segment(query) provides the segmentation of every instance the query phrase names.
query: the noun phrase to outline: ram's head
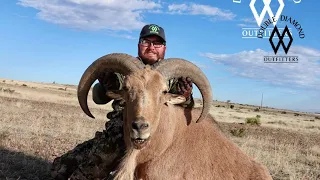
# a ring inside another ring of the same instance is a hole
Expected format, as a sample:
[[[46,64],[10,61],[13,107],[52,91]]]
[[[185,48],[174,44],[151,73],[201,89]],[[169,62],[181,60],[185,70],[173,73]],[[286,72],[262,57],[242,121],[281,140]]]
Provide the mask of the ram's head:
[[[173,58],[163,60],[153,66],[143,65],[140,61],[133,57],[125,54],[110,54],[100,58],[89,66],[81,78],[78,89],[78,98],[82,109],[87,115],[94,118],[88,108],[87,101],[88,92],[91,86],[99,74],[104,71],[117,72],[125,75],[124,85],[122,90],[118,91],[113,91],[107,92],[107,95],[115,99],[122,99],[126,102],[125,115],[125,134],[130,134],[131,141],[135,147],[139,149],[145,146],[151,135],[155,132],[162,117],[167,115],[162,113],[162,108],[170,105],[183,103],[185,100],[184,96],[169,93],[168,81],[174,78],[185,77],[190,77],[195,85],[199,88],[203,98],[203,110],[197,122],[199,122],[205,118],[208,114],[212,97],[210,84],[202,71],[192,63],[182,59]]]

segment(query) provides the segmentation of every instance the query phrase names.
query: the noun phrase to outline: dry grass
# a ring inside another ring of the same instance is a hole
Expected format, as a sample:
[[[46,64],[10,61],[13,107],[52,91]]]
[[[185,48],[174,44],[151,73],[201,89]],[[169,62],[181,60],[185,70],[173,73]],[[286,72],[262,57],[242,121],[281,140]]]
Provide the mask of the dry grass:
[[[265,128],[249,126],[234,124],[233,128],[246,128],[246,134],[243,138],[229,135],[230,139],[234,141],[242,149],[257,160],[267,166],[275,179],[320,179],[320,171],[319,140],[319,134],[316,134],[304,132],[295,132],[278,128]],[[222,124],[224,130],[229,128],[231,124]]]
[[[92,119],[86,116],[78,105],[76,97],[76,87],[65,85],[6,80],[0,79],[0,112],[2,116],[0,120],[0,179],[50,179],[50,164],[55,157],[59,156],[75,147],[76,145],[93,137],[95,132],[103,129],[106,119],[105,115],[111,109],[110,105],[104,106],[97,106],[89,99],[89,107],[97,119]],[[215,101],[211,113],[219,123],[224,133],[242,149],[250,155],[268,167],[275,179],[320,179],[320,120],[315,115],[303,113],[295,114],[289,111],[281,113],[285,110],[269,109],[254,111],[257,107],[235,104],[233,109],[229,108],[224,103]],[[256,126],[245,125],[245,118],[255,117],[261,115],[261,126]],[[230,132],[243,128],[243,136],[235,136]],[[8,88],[12,91],[2,91]]]

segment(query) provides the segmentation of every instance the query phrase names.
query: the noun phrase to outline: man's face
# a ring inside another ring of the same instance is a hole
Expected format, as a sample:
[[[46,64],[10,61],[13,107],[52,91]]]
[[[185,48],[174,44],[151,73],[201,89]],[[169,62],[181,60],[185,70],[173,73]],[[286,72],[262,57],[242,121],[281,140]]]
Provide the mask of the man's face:
[[[145,64],[149,64],[151,65],[155,63],[158,59],[164,59],[166,48],[166,46],[164,45],[159,45],[163,43],[162,42],[161,38],[157,36],[151,36],[143,38],[143,43],[139,42],[138,47],[138,54]],[[149,43],[152,42],[154,43]],[[158,47],[159,46],[161,47]]]

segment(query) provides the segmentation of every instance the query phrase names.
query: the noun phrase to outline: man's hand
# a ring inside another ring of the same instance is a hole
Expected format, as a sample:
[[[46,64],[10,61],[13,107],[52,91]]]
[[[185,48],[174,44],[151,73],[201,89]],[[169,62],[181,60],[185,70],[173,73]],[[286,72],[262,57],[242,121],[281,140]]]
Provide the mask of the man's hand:
[[[186,78],[182,77],[178,79],[178,85],[177,89],[179,94],[183,95],[187,100],[189,99],[193,88],[192,85],[192,80],[188,77]]]
[[[118,90],[118,89],[120,86],[118,79],[116,74],[108,72],[104,72],[106,73],[101,73],[98,78],[99,83],[105,88],[105,92],[107,90]]]

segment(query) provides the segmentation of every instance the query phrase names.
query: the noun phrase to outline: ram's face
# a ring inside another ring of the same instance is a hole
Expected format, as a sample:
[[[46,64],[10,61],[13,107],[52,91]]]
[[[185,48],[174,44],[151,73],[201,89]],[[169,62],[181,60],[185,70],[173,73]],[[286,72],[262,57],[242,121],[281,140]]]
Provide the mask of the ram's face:
[[[126,108],[125,133],[130,139],[130,143],[135,148],[140,149],[146,146],[153,135],[157,129],[158,125],[161,120],[162,108],[168,103],[172,103],[174,99],[179,103],[186,101],[182,96],[170,94],[168,91],[167,82],[159,72],[148,70],[144,70],[133,74],[126,77],[124,84],[123,90],[121,93],[121,97],[125,100],[126,104]]]
[[[147,73],[138,73],[128,77],[125,83],[125,95],[126,107],[131,107],[127,109],[127,117],[126,121],[132,144],[135,148],[140,149],[147,145],[152,135],[156,130],[160,119],[161,109],[164,103],[165,96],[168,90],[164,79],[159,73],[151,71],[147,71]]]

